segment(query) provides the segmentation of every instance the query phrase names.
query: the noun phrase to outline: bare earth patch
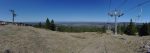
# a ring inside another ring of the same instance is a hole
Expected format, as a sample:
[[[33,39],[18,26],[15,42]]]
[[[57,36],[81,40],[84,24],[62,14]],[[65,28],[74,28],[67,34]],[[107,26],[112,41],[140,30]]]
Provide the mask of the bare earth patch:
[[[143,47],[149,40],[150,42],[150,36],[141,37],[135,36],[128,36],[124,35],[120,36],[114,36],[111,34],[104,34],[93,32],[75,33],[60,32],[52,31],[44,29],[32,28],[34,27],[16,26],[9,25],[5,26],[0,26],[0,53],[8,52],[15,53],[145,53],[146,51],[144,47]]]

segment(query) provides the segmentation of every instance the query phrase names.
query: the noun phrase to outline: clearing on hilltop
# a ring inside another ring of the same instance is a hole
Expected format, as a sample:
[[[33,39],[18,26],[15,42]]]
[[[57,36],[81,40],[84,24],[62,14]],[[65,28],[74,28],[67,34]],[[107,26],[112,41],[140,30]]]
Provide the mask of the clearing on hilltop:
[[[113,34],[109,33],[105,33],[91,32],[72,33],[65,32],[61,32],[51,31],[49,30],[36,28],[28,26],[21,26],[8,25],[4,26],[0,26],[0,53],[8,52],[11,53],[144,53],[147,51],[145,47],[144,47],[150,40],[150,36],[145,36],[141,37],[135,36],[128,36],[124,35],[120,36],[113,36]]]

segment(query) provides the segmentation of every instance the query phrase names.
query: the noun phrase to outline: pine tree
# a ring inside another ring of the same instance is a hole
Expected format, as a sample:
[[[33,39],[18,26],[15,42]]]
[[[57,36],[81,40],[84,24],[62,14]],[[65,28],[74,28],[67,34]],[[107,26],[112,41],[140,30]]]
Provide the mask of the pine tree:
[[[144,36],[149,35],[149,27],[147,23],[146,23],[144,24],[143,24],[139,30],[139,34],[140,36]]]
[[[148,33],[150,36],[150,23],[148,23]]]
[[[42,28],[42,24],[43,23],[39,22],[38,27],[41,28]]]
[[[56,30],[56,26],[53,19],[51,21],[50,28],[51,26],[51,30],[55,31]]]
[[[125,34],[130,35],[136,35],[137,31],[137,29],[135,25],[132,21],[132,18],[130,21],[130,24],[126,27],[125,32]]]
[[[47,19],[45,25],[46,30],[47,29],[51,29],[51,25],[50,27],[51,24],[48,18]]]

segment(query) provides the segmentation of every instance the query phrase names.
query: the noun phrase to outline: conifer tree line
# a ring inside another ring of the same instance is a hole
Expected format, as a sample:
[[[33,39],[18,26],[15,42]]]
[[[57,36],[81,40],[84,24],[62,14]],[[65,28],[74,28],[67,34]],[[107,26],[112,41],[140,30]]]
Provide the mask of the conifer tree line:
[[[33,27],[42,28],[48,29],[54,31],[56,30],[56,26],[53,19],[50,21],[47,17],[45,24],[43,24],[40,22],[36,25]]]
[[[97,26],[93,27],[91,27],[87,26],[89,27],[83,26],[79,26],[77,27],[71,26],[57,25],[57,27],[53,19],[51,21],[47,18],[45,22],[45,24],[42,24],[40,21],[37,26],[36,24],[35,27],[48,29],[54,31],[56,31],[57,28],[57,31],[64,32],[100,32],[105,33],[107,29],[106,30],[106,26],[100,27],[95,27]],[[132,19],[131,19],[129,24],[118,25],[117,27],[118,29],[118,33],[120,34],[133,35],[136,36],[134,35],[145,36],[150,35],[150,23],[144,23],[141,25],[135,25],[137,24],[133,22]]]
[[[56,27],[56,25],[53,19],[51,21],[47,18],[44,24],[40,22],[36,25],[34,25],[34,27],[41,28],[49,29],[49,30],[63,32],[100,32],[105,33],[106,29],[105,26],[101,27],[92,26],[94,27],[86,26],[72,26],[58,25]]]
[[[133,35],[146,36],[150,35],[150,23],[144,23],[141,25],[135,25],[137,24],[133,22],[131,18],[129,25],[128,23],[128,25],[124,25],[118,26],[118,32],[121,34]]]

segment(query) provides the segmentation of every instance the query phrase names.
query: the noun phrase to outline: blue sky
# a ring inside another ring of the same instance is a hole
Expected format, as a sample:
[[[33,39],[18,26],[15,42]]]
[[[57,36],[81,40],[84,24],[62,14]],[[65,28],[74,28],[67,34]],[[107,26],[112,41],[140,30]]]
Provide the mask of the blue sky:
[[[136,8],[132,9],[130,8],[134,7],[139,4],[145,1],[149,1],[147,0],[127,0],[126,3],[123,4],[123,1],[125,0],[111,0],[112,1],[109,9],[109,6],[110,0],[4,0],[0,0],[0,20],[7,21],[11,21],[12,17],[10,12],[9,11],[9,10],[14,9],[16,11],[17,17],[14,19],[18,22],[44,22],[48,16],[49,19],[53,19],[58,22],[71,22],[69,21],[76,22],[108,22],[112,22],[115,20],[106,14],[111,10],[118,9],[122,10],[123,11],[125,15],[121,17],[118,18],[118,21],[121,22],[128,22],[131,18],[135,18],[133,19],[137,21],[135,22],[149,22],[150,20],[150,10],[149,12],[150,6],[150,2],[146,4]],[[141,13],[141,18],[137,19],[136,17],[139,13],[140,12],[140,8],[144,9],[143,10],[142,15]],[[119,8],[118,7],[121,5],[121,7]]]

